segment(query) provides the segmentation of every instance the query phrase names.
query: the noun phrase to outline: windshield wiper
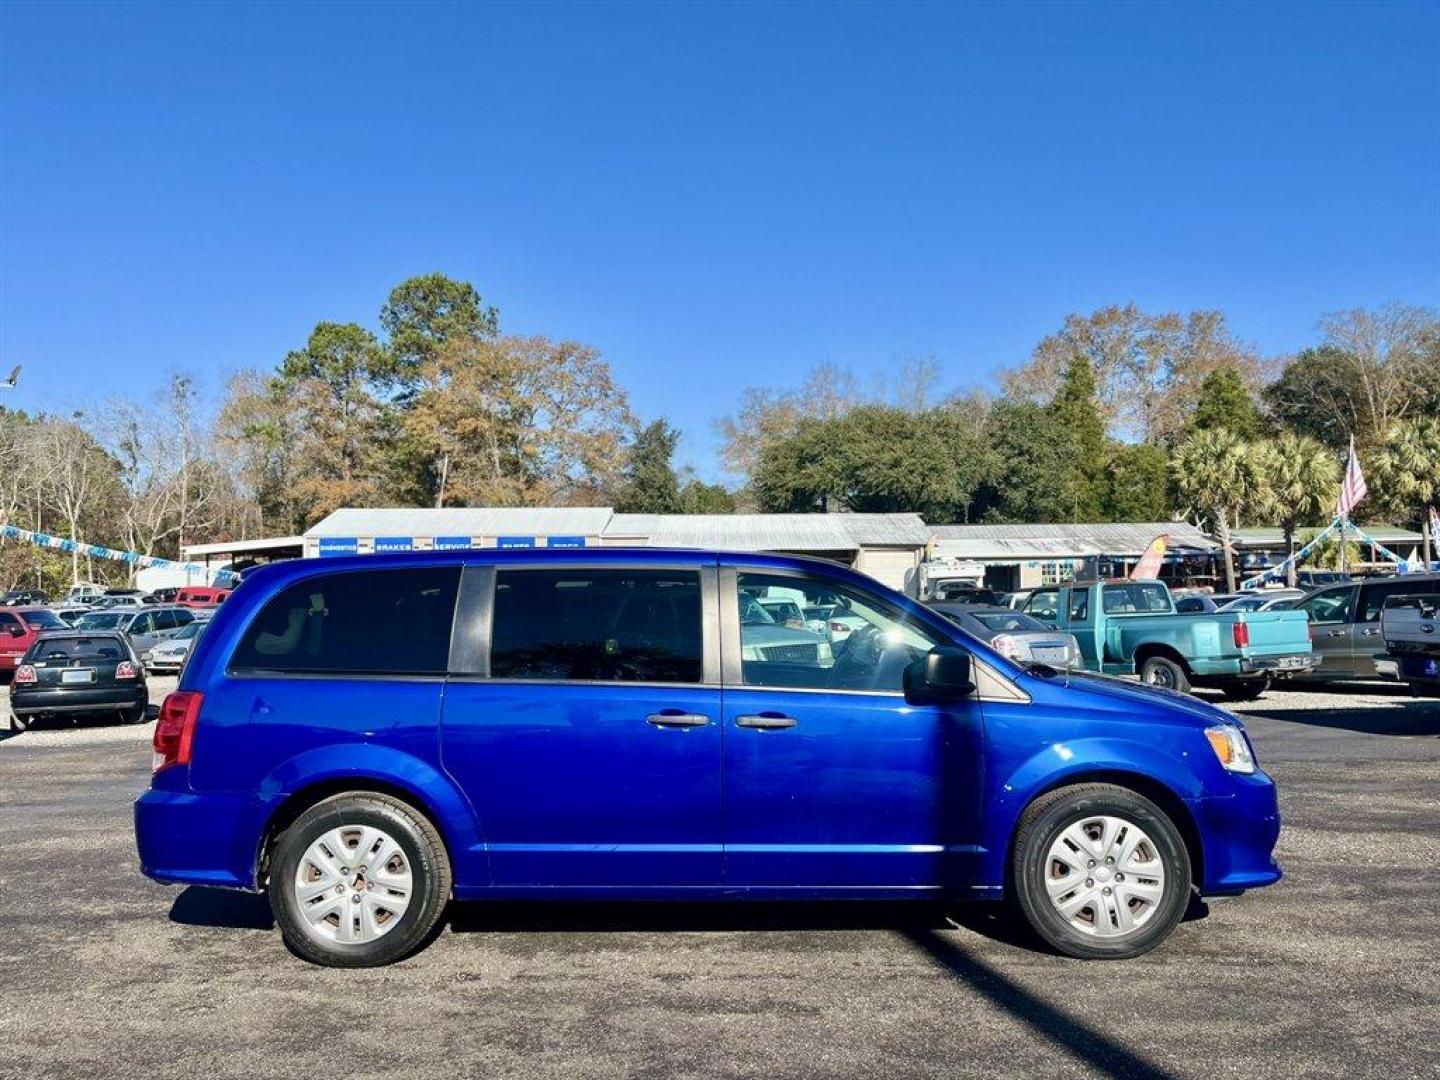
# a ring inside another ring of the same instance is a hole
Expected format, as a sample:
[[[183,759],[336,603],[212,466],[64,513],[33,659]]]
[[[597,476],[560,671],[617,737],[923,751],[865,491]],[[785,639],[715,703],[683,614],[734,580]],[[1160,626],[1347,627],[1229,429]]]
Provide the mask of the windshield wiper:
[[[1049,665],[1038,661],[1021,661],[1021,666],[1027,673],[1046,678],[1052,678],[1059,675],[1060,671]]]

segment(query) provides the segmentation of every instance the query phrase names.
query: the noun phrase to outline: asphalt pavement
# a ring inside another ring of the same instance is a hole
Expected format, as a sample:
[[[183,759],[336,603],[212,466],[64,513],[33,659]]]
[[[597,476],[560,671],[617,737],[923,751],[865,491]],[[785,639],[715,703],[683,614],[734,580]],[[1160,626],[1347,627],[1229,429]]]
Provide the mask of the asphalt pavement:
[[[1414,702],[1394,689],[1374,685],[1321,692],[1277,693],[1242,707],[1264,766],[1281,784],[1283,883],[1212,906],[1145,959],[1093,964],[1047,955],[983,909],[952,911],[889,905],[462,905],[429,949],[395,968],[355,972],[313,968],[286,952],[259,896],[155,885],[138,875],[129,806],[148,781],[150,725],[35,731],[0,742],[0,1077],[469,1077],[1088,1077],[1434,1077],[1440,1050],[1440,701]]]

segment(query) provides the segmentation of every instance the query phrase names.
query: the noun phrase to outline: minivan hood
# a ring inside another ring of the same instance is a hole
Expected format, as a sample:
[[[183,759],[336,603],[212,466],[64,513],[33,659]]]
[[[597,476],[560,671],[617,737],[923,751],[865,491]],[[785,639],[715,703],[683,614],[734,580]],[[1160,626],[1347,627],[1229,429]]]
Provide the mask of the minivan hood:
[[[1044,680],[1049,685],[1068,685],[1069,690],[1095,695],[1117,702],[1154,710],[1158,708],[1174,716],[1177,721],[1183,718],[1192,723],[1209,726],[1221,721],[1244,727],[1236,716],[1191,695],[1173,690],[1148,686],[1093,672],[1072,670]]]

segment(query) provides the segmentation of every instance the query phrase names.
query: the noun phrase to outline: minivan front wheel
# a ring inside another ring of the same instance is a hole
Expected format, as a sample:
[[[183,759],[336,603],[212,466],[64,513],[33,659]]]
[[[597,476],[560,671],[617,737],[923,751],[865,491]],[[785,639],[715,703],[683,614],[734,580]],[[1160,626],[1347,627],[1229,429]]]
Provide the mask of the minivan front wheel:
[[[1184,841],[1174,823],[1157,805],[1130,789],[1108,784],[1081,784],[1047,793],[1028,808],[1017,832],[1012,865],[1012,895],[1030,927],[1050,946],[1070,956],[1092,959],[1126,959],[1144,954],[1166,938],[1182,918],[1191,892],[1191,865]]]
[[[268,886],[271,907],[287,944],[298,954],[315,963],[339,967],[378,967],[405,957],[424,943],[439,921],[450,893],[451,873],[443,842],[430,821],[400,800],[376,793],[351,793],[329,798],[308,809],[276,839]]]

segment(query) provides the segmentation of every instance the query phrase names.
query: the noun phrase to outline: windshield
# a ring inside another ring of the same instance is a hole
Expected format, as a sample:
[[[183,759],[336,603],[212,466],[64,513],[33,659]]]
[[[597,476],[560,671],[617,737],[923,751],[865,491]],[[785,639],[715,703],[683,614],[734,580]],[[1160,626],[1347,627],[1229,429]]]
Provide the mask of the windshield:
[[[767,625],[773,625],[776,621],[771,615],[752,595],[742,592],[740,596],[740,619],[742,626]]]
[[[91,612],[82,616],[76,623],[76,628],[88,630],[115,629],[119,628],[123,615],[117,612]]]
[[[1051,628],[1027,615],[1017,612],[1012,614],[988,613],[973,613],[974,617],[990,630],[998,632],[1049,632]]]
[[[170,641],[181,641],[195,638],[205,624],[198,621],[188,623],[170,637]]]

